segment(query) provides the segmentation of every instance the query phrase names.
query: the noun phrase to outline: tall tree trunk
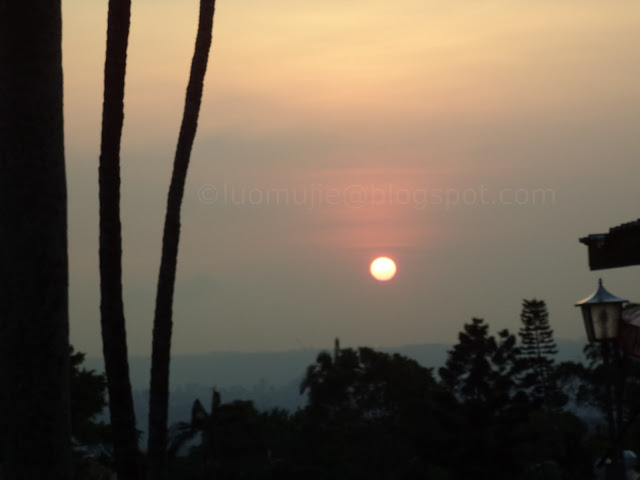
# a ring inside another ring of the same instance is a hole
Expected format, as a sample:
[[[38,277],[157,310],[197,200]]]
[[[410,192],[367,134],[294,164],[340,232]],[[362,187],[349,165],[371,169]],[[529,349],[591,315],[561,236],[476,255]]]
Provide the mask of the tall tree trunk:
[[[0,447],[5,479],[71,479],[69,391],[67,213],[63,120],[63,85],[61,43],[61,0],[0,1],[0,310],[0,411],[2,415],[0,430]]]
[[[104,84],[104,94],[101,147],[99,173],[100,199],[100,245],[99,249],[101,286],[101,319],[103,350],[107,380],[110,413],[117,473],[120,480],[136,480],[142,477],[137,439],[136,425],[129,372],[122,290],[122,260],[120,206],[120,144],[124,113],[123,101],[130,16],[130,0],[109,0],[108,23]]]
[[[187,91],[183,116],[174,162],[174,167],[168,197],[163,237],[162,253],[157,292],[153,334],[149,413],[149,438],[148,445],[149,467],[149,479],[158,480],[167,478],[167,431],[169,388],[169,371],[172,325],[172,308],[180,231],[180,212],[190,155],[196,132],[204,81],[211,42],[215,0],[201,0],[198,30]]]

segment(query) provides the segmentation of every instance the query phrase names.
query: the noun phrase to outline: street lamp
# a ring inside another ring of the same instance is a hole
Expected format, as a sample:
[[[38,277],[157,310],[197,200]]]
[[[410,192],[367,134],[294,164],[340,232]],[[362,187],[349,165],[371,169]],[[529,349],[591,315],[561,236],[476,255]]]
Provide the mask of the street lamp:
[[[627,300],[616,296],[607,291],[602,284],[602,279],[599,279],[599,285],[597,290],[590,296],[575,304],[581,307],[583,317],[586,331],[589,342],[605,342],[617,339],[622,315],[622,306]]]
[[[627,300],[613,295],[603,287],[601,278],[599,280],[598,289],[590,296],[575,304],[581,308],[587,337],[590,343],[600,343],[607,380],[607,416],[611,449],[611,468],[607,470],[607,479],[625,479],[625,473],[619,437],[622,432],[622,391],[624,379],[622,374],[621,353],[617,342],[622,316],[622,306]],[[615,364],[613,369],[610,362],[611,349],[613,351]]]

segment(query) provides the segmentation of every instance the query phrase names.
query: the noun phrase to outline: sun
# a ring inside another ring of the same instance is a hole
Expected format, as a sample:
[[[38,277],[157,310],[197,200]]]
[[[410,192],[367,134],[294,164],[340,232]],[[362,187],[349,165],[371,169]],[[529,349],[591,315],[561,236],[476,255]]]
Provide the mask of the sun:
[[[370,273],[376,280],[381,281],[387,281],[391,279],[395,276],[397,270],[395,262],[391,259],[387,257],[378,257],[371,263],[370,268]]]

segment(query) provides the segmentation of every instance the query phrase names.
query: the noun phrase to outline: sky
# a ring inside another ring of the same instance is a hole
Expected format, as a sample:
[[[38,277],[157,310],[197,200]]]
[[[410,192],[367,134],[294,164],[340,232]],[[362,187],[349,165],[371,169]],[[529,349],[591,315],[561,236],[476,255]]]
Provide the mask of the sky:
[[[590,273],[586,248],[577,239],[638,218],[640,94],[640,4],[634,0],[542,0],[532,3],[497,0],[400,0],[394,1],[218,0],[201,112],[182,207],[182,226],[174,309],[173,352],[179,354],[218,351],[273,351],[330,347],[337,336],[345,346],[387,347],[421,343],[456,343],[459,330],[474,317],[484,318],[494,333],[504,328],[518,332],[522,299],[545,299],[556,338],[585,338],[577,302],[595,290],[599,276],[613,294],[640,301],[639,266]],[[132,9],[125,98],[125,118],[121,152],[124,292],[129,350],[133,355],[149,355],[165,205],[197,27],[198,1],[135,0]],[[71,343],[91,356],[100,355],[98,240],[98,167],[107,3],[63,0],[63,47],[69,226]],[[369,263],[380,254],[395,259],[398,271],[392,281],[378,282],[369,275]]]

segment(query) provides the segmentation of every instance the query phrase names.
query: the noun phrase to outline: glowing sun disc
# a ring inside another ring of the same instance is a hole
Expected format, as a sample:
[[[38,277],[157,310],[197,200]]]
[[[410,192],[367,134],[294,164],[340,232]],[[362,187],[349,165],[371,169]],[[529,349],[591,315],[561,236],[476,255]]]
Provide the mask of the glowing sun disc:
[[[391,259],[387,257],[378,257],[371,263],[370,268],[370,273],[376,280],[381,281],[387,281],[391,279],[395,276],[397,270],[395,262]]]

